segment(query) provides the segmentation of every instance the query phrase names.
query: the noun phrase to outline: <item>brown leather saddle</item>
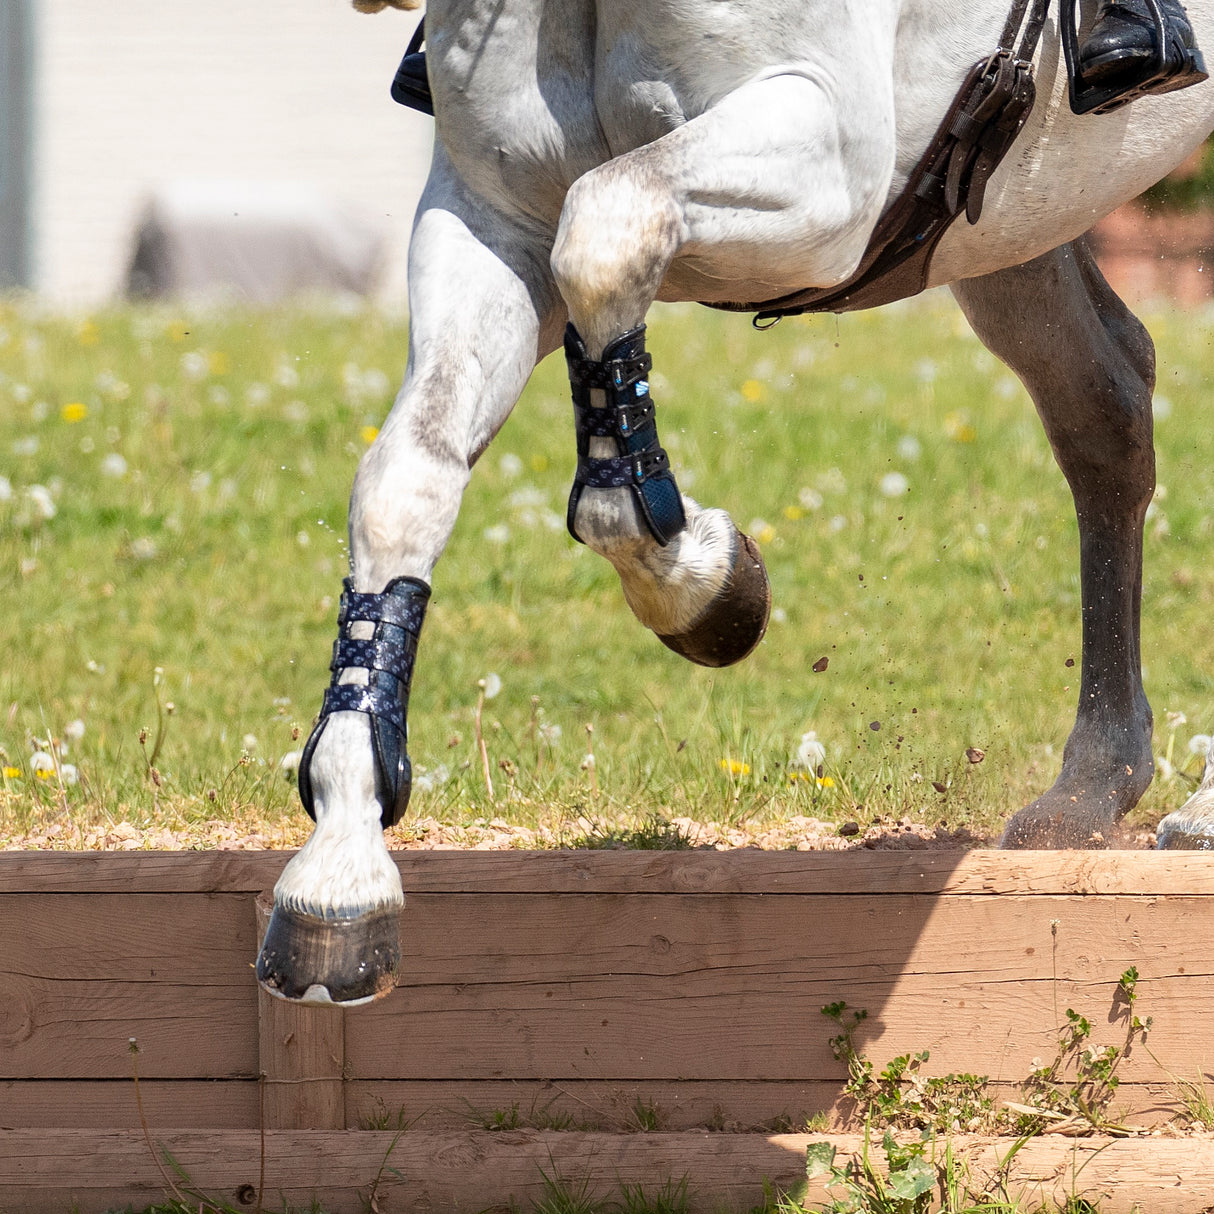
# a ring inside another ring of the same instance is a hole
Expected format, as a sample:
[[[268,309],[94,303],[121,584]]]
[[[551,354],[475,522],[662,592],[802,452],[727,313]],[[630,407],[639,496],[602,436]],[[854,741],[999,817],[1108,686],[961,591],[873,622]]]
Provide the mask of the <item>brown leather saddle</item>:
[[[763,302],[706,304],[723,310],[755,312],[755,327],[765,327],[784,316],[815,312],[842,312],[878,306],[919,293],[926,287],[933,253],[948,228],[963,212],[972,225],[981,215],[987,184],[1025,124],[1036,98],[1033,57],[1040,40],[1049,0],[1022,0],[1014,1],[997,50],[972,68],[928,148],[910,176],[904,190],[879,221],[858,268],[845,283],[826,288],[811,288]]]

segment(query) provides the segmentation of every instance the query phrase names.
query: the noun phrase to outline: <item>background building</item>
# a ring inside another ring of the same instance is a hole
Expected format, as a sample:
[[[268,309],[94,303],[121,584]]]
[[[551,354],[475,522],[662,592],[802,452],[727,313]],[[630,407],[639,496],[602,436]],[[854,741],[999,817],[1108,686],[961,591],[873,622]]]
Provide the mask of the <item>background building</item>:
[[[90,0],[0,0],[0,282],[23,282],[59,305],[88,306],[119,294],[124,285],[137,225],[154,190],[184,180],[235,183],[244,191],[260,182],[321,192],[387,230],[387,264],[379,294],[386,302],[403,301],[407,237],[430,157],[432,121],[389,100],[388,87],[418,16],[394,12],[362,16],[345,0],[131,0],[109,5]]]

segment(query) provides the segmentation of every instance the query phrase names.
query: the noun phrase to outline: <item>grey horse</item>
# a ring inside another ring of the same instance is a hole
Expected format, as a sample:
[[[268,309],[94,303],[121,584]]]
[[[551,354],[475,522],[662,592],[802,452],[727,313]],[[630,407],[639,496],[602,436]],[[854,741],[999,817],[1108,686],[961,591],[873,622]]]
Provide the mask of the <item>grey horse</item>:
[[[848,283],[864,260],[875,230],[901,197],[969,73],[1000,45],[1008,0],[724,0],[714,4],[664,0],[431,0],[425,21],[436,130],[432,167],[416,218],[409,260],[410,350],[406,377],[391,413],[357,471],[349,512],[351,563],[323,715],[306,749],[299,787],[317,827],[282,875],[258,977],[280,996],[355,1004],[392,987],[402,889],[381,832],[403,812],[410,786],[404,733],[408,686],[434,569],[451,533],[471,468],[508,416],[537,361],[565,342],[576,409],[579,469],[568,516],[572,533],[617,569],[628,606],[668,647],[706,665],[736,661],[757,644],[767,620],[767,582],[757,550],[725,514],[680,494],[657,438],[643,323],[654,300],[756,305]],[[1139,624],[1144,516],[1154,488],[1151,405],[1155,368],[1151,338],[1105,282],[1082,236],[1094,222],[1180,164],[1214,128],[1214,88],[1205,83],[1098,115],[1071,112],[1058,24],[1050,17],[1035,53],[1036,103],[986,187],[977,223],[954,222],[940,238],[925,277],[901,291],[948,283],[979,338],[1019,376],[1033,399],[1075,501],[1081,544],[1082,670],[1078,710],[1055,784],[1008,822],[1004,847],[1098,847],[1152,781],[1151,716],[1140,675]],[[1201,846],[1214,824],[1209,788],[1161,828],[1170,846]],[[1194,0],[1188,12],[1197,36],[1214,34],[1214,0]]]

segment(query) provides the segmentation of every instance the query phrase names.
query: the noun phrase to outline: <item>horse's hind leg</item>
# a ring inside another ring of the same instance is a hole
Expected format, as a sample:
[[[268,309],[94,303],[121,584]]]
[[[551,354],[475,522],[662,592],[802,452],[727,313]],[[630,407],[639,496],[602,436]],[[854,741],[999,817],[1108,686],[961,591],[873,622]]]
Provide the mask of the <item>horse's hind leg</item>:
[[[1004,847],[1039,848],[1107,846],[1116,823],[1138,800],[1152,779],[1151,712],[1141,683],[1139,633],[1143,523],[1154,485],[1151,402],[1154,380],[1154,349],[1148,334],[1107,285],[1082,239],[1018,267],[952,285],[953,291],[980,339],[1019,375],[1033,399],[1075,500],[1080,540],[1082,619],[1082,666],[1077,720],[1065,746],[1061,774],[1049,791],[1011,818],[1001,842]]]

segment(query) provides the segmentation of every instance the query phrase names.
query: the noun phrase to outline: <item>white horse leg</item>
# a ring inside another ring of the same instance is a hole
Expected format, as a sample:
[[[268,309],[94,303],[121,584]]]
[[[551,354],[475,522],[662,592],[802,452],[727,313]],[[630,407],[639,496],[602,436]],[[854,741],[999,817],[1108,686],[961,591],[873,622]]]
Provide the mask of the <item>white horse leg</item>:
[[[858,262],[888,186],[893,164],[892,116],[872,101],[862,107],[865,139],[874,144],[872,157],[844,153],[847,107],[806,76],[789,73],[747,84],[702,114],[655,142],[618,157],[581,177],[566,197],[552,257],[553,270],[585,357],[571,360],[601,380],[604,358],[611,367],[636,367],[643,350],[643,321],[664,282],[675,282],[671,293],[712,298],[727,281],[745,298],[771,298],[796,285],[830,284],[844,280]],[[683,498],[686,525],[673,536],[656,534],[630,486],[608,488],[589,483],[582,487],[570,520],[576,535],[615,565],[631,610],[671,648],[701,665],[721,666],[741,659],[759,642],[766,624],[771,595],[758,548],[724,513]],[[617,440],[597,432],[587,439],[590,460],[611,459],[620,451]],[[589,402],[601,412],[605,395],[595,388]]]
[[[1107,285],[1082,239],[1016,268],[954,284],[953,291],[980,339],[1019,375],[1034,400],[1058,462],[1072,490],[1079,525],[1082,611],[1082,670],[1076,722],[1065,746],[1061,774],[1046,793],[1014,816],[1004,832],[1002,846],[1026,848],[1107,847],[1116,823],[1138,800],[1152,779],[1151,712],[1141,683],[1139,633],[1143,524],[1154,486],[1151,403],[1155,372],[1153,344],[1148,334]]]
[[[424,607],[431,573],[450,536],[472,465],[509,414],[541,352],[555,344],[557,298],[544,268],[543,252],[526,251],[496,216],[463,214],[458,197],[422,204],[410,253],[410,359],[404,385],[382,430],[359,466],[350,505],[351,579],[356,594],[376,595],[397,584],[409,609]],[[270,991],[294,999],[358,1003],[389,991],[399,964],[398,915],[404,900],[399,875],[386,847],[381,825],[398,817],[408,793],[407,758],[400,800],[391,792],[396,765],[387,773],[372,717],[361,711],[335,711],[320,722],[307,775],[316,827],[303,849],[290,861],[275,889],[275,909],[258,965],[258,977]],[[336,672],[340,685],[367,685],[370,671],[354,664]],[[364,621],[350,625],[351,638],[367,640],[378,626]],[[389,741],[404,746],[403,733],[389,733]]]

